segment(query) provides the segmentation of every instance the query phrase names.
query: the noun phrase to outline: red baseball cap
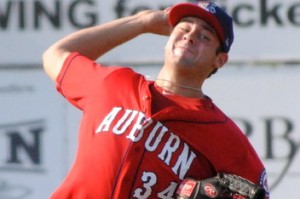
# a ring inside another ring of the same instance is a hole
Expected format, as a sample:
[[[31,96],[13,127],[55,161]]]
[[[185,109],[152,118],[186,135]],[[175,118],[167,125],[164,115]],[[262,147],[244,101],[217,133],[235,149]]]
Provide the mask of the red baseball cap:
[[[234,39],[233,27],[232,18],[222,9],[212,2],[203,1],[198,3],[180,3],[173,6],[170,11],[169,16],[169,20],[170,24],[174,27],[181,19],[181,18],[190,16],[197,17],[202,19],[212,26],[215,30],[222,44],[223,50],[225,52],[229,52],[229,51]]]

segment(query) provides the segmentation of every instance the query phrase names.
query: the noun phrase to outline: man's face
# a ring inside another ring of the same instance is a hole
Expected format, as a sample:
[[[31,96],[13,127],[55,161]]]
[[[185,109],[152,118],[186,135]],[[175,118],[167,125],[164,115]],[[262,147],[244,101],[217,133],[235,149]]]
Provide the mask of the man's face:
[[[204,76],[208,74],[217,67],[218,55],[216,52],[220,45],[220,42],[214,29],[208,24],[203,20],[193,17],[185,17],[175,26],[173,31],[167,44],[165,50],[165,54],[166,62],[179,67],[180,68],[188,70],[196,74],[202,75]]]

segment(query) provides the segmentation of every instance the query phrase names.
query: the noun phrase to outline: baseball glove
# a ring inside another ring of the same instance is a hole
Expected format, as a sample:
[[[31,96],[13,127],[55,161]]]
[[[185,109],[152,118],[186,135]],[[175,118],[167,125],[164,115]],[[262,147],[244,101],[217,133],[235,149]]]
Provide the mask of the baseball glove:
[[[177,190],[177,199],[237,199],[265,199],[265,190],[261,187],[241,177],[236,175],[219,173],[217,176],[203,180],[199,180],[199,181],[191,179],[186,179],[182,182]]]

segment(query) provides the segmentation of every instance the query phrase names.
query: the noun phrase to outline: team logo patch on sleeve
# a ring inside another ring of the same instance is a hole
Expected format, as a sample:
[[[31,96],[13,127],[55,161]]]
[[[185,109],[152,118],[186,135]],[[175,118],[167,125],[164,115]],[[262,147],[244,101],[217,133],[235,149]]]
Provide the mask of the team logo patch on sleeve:
[[[269,197],[269,189],[268,182],[267,173],[265,169],[262,171],[262,173],[260,177],[260,183],[259,181],[260,186],[261,186],[265,189],[267,197],[268,195]]]

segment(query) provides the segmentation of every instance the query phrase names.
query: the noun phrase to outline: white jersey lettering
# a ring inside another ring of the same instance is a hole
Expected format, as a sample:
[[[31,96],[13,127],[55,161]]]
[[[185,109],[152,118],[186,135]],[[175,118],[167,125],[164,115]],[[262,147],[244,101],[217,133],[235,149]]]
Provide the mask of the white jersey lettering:
[[[149,137],[148,138],[145,143],[145,147],[147,150],[152,152],[156,150],[164,135],[168,130],[165,126],[161,125],[163,124],[159,122],[158,121],[150,133]],[[161,129],[158,135],[156,135],[156,134],[160,128]]]
[[[116,117],[117,115],[122,109],[121,107],[114,107],[110,113],[106,116],[102,122],[98,127],[96,131],[96,133],[105,132],[109,131],[110,126],[112,122]]]
[[[138,111],[128,110],[126,110],[125,113],[115,126],[114,125],[113,132],[114,134],[119,135],[123,134],[131,124],[135,118],[138,113]]]
[[[169,129],[165,126],[161,122],[157,121],[153,124],[154,121],[150,118],[147,118],[144,113],[135,110],[131,110],[127,109],[123,111],[121,107],[115,107],[107,115],[98,127],[95,133],[106,132],[111,132],[116,135],[122,135],[127,132],[130,132],[126,135],[126,139],[128,139],[135,143],[140,141],[145,136],[145,141],[144,146],[147,152],[152,152],[157,151],[157,157],[170,167],[170,168],[180,179],[184,179],[188,170],[191,166],[193,161],[196,157],[196,154],[189,148],[188,144],[184,143],[177,135],[169,131]],[[137,190],[136,195],[140,195],[142,193],[141,190]],[[147,129],[148,134],[144,135],[145,129]],[[173,160],[173,165],[171,165],[171,160]],[[179,155],[179,150],[182,150]],[[156,150],[160,149],[161,151]]]
[[[146,119],[144,114],[140,112],[139,113],[138,118],[133,127],[131,131],[127,137],[129,139],[133,141],[134,142],[138,142],[142,138],[144,131],[144,129],[148,127],[152,122],[152,119]]]
[[[172,133],[171,134],[161,153],[159,154],[159,158],[164,161],[167,165],[170,165],[170,161],[174,152],[177,150],[180,144],[180,138]]]
[[[178,175],[181,180],[183,180],[187,172],[196,156],[196,154],[192,151],[191,151],[186,143],[184,143],[184,148],[182,152],[178,158],[178,159],[175,165],[172,169],[174,173]]]

